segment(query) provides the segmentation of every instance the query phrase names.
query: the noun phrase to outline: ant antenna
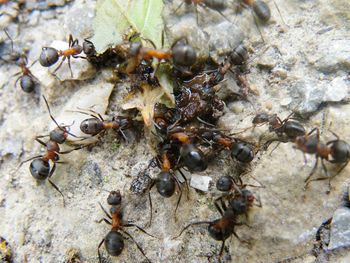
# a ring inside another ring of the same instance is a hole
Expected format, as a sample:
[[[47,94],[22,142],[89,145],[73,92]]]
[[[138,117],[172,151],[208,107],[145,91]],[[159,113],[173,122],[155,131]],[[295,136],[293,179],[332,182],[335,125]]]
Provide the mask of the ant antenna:
[[[5,28],[4,31],[6,35],[9,39],[11,42],[11,52],[15,51],[14,50],[14,46],[13,48],[14,44],[13,46],[13,41],[8,32]]]

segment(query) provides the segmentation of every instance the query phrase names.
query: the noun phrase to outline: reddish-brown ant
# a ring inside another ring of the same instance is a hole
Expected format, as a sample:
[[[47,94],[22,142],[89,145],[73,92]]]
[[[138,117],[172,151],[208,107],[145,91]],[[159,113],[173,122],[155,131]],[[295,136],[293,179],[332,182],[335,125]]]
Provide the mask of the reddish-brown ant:
[[[108,219],[104,218],[99,221],[99,223],[103,221],[112,226],[111,230],[102,240],[98,246],[98,252],[99,262],[102,263],[102,258],[100,252],[100,248],[104,242],[105,248],[110,256],[118,256],[122,253],[124,246],[124,239],[129,239],[134,242],[137,247],[142,254],[149,263],[150,261],[146,255],[141,247],[135,240],[124,228],[129,227],[135,227],[144,233],[152,237],[155,237],[148,233],[140,227],[132,223],[124,223],[122,216],[122,197],[119,190],[117,191],[111,191],[107,199],[107,203],[111,206],[109,214],[99,202],[100,206],[108,218]]]
[[[56,69],[52,72],[54,73],[58,70],[66,59],[68,59],[68,64],[71,74],[72,79],[73,77],[73,73],[71,68],[70,59],[71,57],[76,58],[86,58],[78,55],[83,51],[83,47],[80,45],[78,39],[73,40],[73,38],[71,34],[70,33],[68,42],[69,44],[69,48],[65,50],[56,50],[55,48],[49,47],[43,47],[40,56],[39,60],[40,64],[44,67],[49,67],[56,63],[58,61],[59,57],[63,57],[60,63]]]
[[[173,238],[178,238],[182,233],[190,227],[196,225],[208,225],[208,231],[210,236],[214,239],[218,241],[222,241],[221,250],[220,248],[219,259],[222,256],[225,244],[226,239],[230,237],[233,234],[238,240],[242,242],[249,243],[249,241],[241,240],[235,231],[235,226],[240,225],[246,224],[245,223],[237,222],[237,215],[231,207],[227,207],[225,203],[221,201],[221,208],[217,202],[215,202],[215,206],[221,215],[222,217],[213,221],[200,221],[191,223],[184,227],[178,236]]]
[[[182,132],[172,132],[169,134],[171,139],[176,140],[181,143],[180,152],[180,157],[183,162],[185,167],[187,167],[190,172],[200,172],[205,171],[208,165],[208,162],[204,154],[201,150],[191,143],[191,139],[190,138],[186,133]]]
[[[182,189],[181,185],[179,181],[176,177],[173,170],[172,171],[172,166],[171,162],[168,157],[166,152],[164,152],[162,156],[161,171],[157,176],[157,177],[151,184],[149,188],[149,191],[153,188],[154,185],[156,185],[157,190],[160,195],[166,198],[170,198],[175,193],[176,185],[177,185],[180,192],[180,193],[174,212],[175,221],[176,219],[176,212],[180,203],[182,195]],[[150,207],[150,216],[149,225],[151,225],[152,219],[152,209],[153,211],[151,197],[149,192],[148,192]],[[186,182],[187,183],[185,176],[182,174],[181,170],[179,170]]]
[[[204,139],[208,142],[213,142],[230,150],[231,154],[231,157],[234,158],[240,162],[245,163],[250,163],[254,158],[255,154],[251,145],[243,141],[227,136],[222,133],[218,131],[208,131],[202,135]]]
[[[18,81],[20,81],[20,85],[23,91],[29,93],[35,90],[35,83],[40,81],[31,73],[31,72],[27,66],[28,60],[27,62],[27,57],[23,55],[17,62],[18,66],[21,68],[21,72],[15,74],[14,76],[16,76],[20,74],[22,74],[23,75],[19,76],[15,82],[15,86],[16,86]],[[36,62],[37,61],[34,61],[31,66]]]
[[[43,155],[39,155],[28,159],[20,163],[18,170],[25,162],[32,161],[29,168],[31,174],[35,179],[39,181],[43,181],[47,179],[52,186],[62,195],[63,199],[63,203],[65,203],[64,197],[62,193],[56,185],[51,181],[51,177],[55,171],[57,163],[63,163],[59,161],[59,154],[66,154],[84,147],[80,147],[76,148],[66,151],[60,151],[59,144],[63,144],[66,140],[69,135],[76,137],[75,135],[69,132],[67,125],[59,125],[56,121],[51,113],[48,103],[44,95],[43,98],[47,107],[50,117],[56,125],[58,127],[51,131],[49,135],[41,136],[38,136],[34,139],[41,144],[46,147],[46,151]],[[47,137],[51,138],[46,143],[38,138]],[[54,163],[51,169],[49,161]]]
[[[320,133],[318,128],[314,128],[307,135],[297,137],[295,141],[296,147],[304,153],[312,154],[316,154],[316,161],[314,166],[308,177],[305,180],[305,186],[306,188],[311,181],[324,180],[329,179],[329,190],[332,188],[330,183],[331,179],[340,173],[347,165],[350,160],[350,145],[345,141],[340,139],[336,134],[332,132],[336,139],[330,141],[325,144],[320,141]],[[340,164],[345,163],[334,175],[330,176],[326,167],[324,163],[324,159],[332,163]],[[319,158],[326,176],[314,179],[310,179],[314,173],[318,165]],[[316,132],[316,134],[312,133]]]
[[[80,129],[83,133],[88,134],[94,136],[105,132],[109,129],[117,130],[123,137],[126,141],[128,139],[127,138],[123,131],[124,130],[129,128],[133,126],[136,122],[131,119],[132,118],[121,116],[114,116],[111,121],[108,121],[104,120],[102,116],[98,113],[91,110],[89,111],[92,113],[87,113],[83,111],[76,111],[93,117],[89,118],[82,121],[80,125]]]
[[[173,59],[174,66],[184,67],[188,67],[194,64],[196,60],[196,53],[194,49],[191,45],[181,42],[183,41],[178,41],[172,46],[171,50],[164,50],[166,51],[156,50],[154,45],[155,44],[151,44],[154,46],[153,50],[152,48],[144,47],[141,42],[135,42],[131,43],[128,51],[129,57],[125,71],[129,74],[134,72],[140,64],[142,60],[149,61],[154,58],[161,60],[166,60]]]

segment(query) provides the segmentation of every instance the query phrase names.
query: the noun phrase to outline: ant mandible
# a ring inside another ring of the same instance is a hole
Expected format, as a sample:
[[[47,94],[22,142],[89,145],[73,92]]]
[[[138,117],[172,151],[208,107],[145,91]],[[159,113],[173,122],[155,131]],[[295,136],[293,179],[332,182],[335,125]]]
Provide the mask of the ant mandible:
[[[111,206],[109,213],[105,210],[101,203],[99,203],[100,207],[104,212],[108,219],[104,218],[98,221],[99,223],[103,221],[112,226],[111,230],[102,240],[98,246],[98,252],[99,262],[102,263],[102,258],[100,252],[100,248],[104,242],[105,248],[110,256],[118,256],[122,253],[124,246],[124,240],[126,237],[131,239],[148,262],[150,261],[145,254],[141,247],[129,233],[122,228],[129,227],[135,227],[144,233],[152,237],[155,237],[148,233],[140,227],[132,223],[124,223],[122,216],[122,207],[121,205],[122,201],[122,197],[119,190],[117,191],[111,191],[107,199],[107,203]]]
[[[44,67],[49,67],[56,63],[58,61],[59,57],[63,57],[60,63],[57,67],[53,72],[53,74],[55,74],[61,66],[66,59],[68,59],[68,64],[71,74],[72,79],[73,77],[73,73],[71,68],[70,59],[71,57],[76,58],[86,58],[78,55],[83,51],[83,47],[80,45],[78,39],[73,40],[73,38],[71,34],[70,33],[68,42],[69,44],[69,48],[65,50],[56,50],[55,48],[49,47],[43,47],[40,56],[39,60],[40,64]]]
[[[329,181],[329,188],[328,193],[330,192],[331,186],[330,181],[337,175],[346,167],[350,160],[350,145],[345,141],[339,139],[339,136],[332,132],[336,139],[330,141],[325,144],[320,141],[320,133],[318,128],[314,128],[307,135],[297,137],[295,142],[296,144],[296,148],[302,151],[303,153],[314,154],[316,155],[316,161],[314,166],[309,175],[305,180],[305,189],[311,181],[325,180],[328,179]],[[334,175],[330,176],[326,167],[324,163],[324,159],[332,163],[340,164],[345,163]],[[326,177],[321,177],[313,179],[310,179],[314,173],[318,165],[319,158],[321,162]],[[312,134],[316,131],[316,135]]]
[[[47,100],[43,95],[43,98],[47,107],[50,117],[57,126],[54,130],[51,131],[49,135],[38,136],[34,139],[41,144],[46,147],[46,152],[42,155],[35,156],[26,160],[21,162],[17,170],[25,163],[29,161],[32,161],[29,168],[31,174],[35,179],[39,181],[43,181],[47,179],[52,186],[62,195],[63,199],[63,205],[65,205],[64,197],[62,193],[59,189],[51,180],[52,175],[55,171],[57,163],[64,163],[59,161],[59,154],[66,154],[76,150],[82,149],[84,146],[79,147],[66,151],[60,151],[59,144],[63,144],[66,140],[69,135],[76,137],[74,134],[70,133],[68,129],[69,125],[59,125],[52,115]],[[38,138],[47,137],[51,138],[46,143]],[[50,159],[53,163],[52,169],[50,166]]]

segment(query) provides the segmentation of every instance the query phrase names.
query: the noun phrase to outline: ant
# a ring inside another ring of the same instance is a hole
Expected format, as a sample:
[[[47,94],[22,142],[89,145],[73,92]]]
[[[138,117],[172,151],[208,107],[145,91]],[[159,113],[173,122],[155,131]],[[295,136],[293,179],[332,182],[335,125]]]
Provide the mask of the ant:
[[[17,62],[18,66],[21,68],[21,72],[16,73],[14,76],[16,76],[22,74],[22,75],[18,77],[15,83],[15,87],[17,85],[18,81],[20,81],[20,85],[23,91],[29,93],[33,92],[35,88],[35,82],[39,82],[39,80],[33,75],[29,69],[36,61],[34,61],[30,67],[27,67],[28,61],[26,56],[24,54]]]
[[[176,212],[182,197],[182,188],[180,183],[176,176],[171,168],[171,162],[166,151],[162,156],[161,172],[158,174],[156,179],[152,181],[151,185],[150,185],[148,194],[150,206],[151,213],[150,218],[148,225],[151,225],[152,219],[152,204],[150,192],[154,185],[156,185],[157,190],[160,195],[166,198],[170,198],[175,193],[176,185],[178,186],[180,193],[174,212],[174,217],[176,222]],[[186,178],[183,174],[180,169],[178,170],[184,179],[188,187]]]
[[[124,223],[122,216],[122,209],[121,205],[122,201],[122,197],[119,190],[117,191],[111,191],[107,199],[107,203],[111,206],[109,213],[105,210],[101,203],[99,203],[100,207],[104,212],[108,219],[104,218],[98,221],[100,223],[103,221],[112,226],[111,230],[102,240],[98,246],[98,252],[99,262],[102,263],[102,258],[100,252],[100,248],[104,242],[105,248],[110,256],[118,256],[122,253],[124,246],[124,239],[129,238],[133,241],[139,250],[149,263],[150,261],[145,254],[141,247],[129,233],[122,228],[131,227],[135,227],[144,233],[152,237],[155,237],[148,233],[140,227],[132,223]]]
[[[130,128],[134,124],[131,118],[122,116],[116,116],[112,117],[112,120],[108,121],[104,120],[100,113],[90,110],[91,113],[87,113],[82,111],[76,111],[93,117],[89,118],[82,121],[80,125],[80,130],[84,133],[93,136],[106,132],[106,130],[110,129],[117,130],[123,137],[127,142],[127,138],[123,131],[124,130]]]
[[[329,193],[331,188],[331,184],[330,183],[331,179],[337,175],[346,167],[350,160],[350,145],[345,141],[339,139],[339,136],[332,132],[332,133],[336,138],[336,140],[331,140],[325,144],[320,141],[320,133],[318,128],[314,128],[307,135],[297,137],[295,141],[296,145],[295,147],[303,152],[303,153],[314,154],[316,155],[316,161],[314,166],[308,177],[304,180],[306,188],[311,181],[325,180],[328,179],[329,181],[329,190],[326,192]],[[324,159],[332,163],[340,164],[345,163],[334,175],[330,176],[326,167],[324,163]],[[313,179],[310,179],[314,173],[318,165],[319,158],[321,162],[326,177],[321,177]],[[312,133],[316,132],[316,134]]]
[[[128,51],[129,57],[126,68],[126,73],[128,74],[133,73],[140,64],[142,60],[149,61],[154,58],[161,60],[166,60],[173,59],[174,66],[184,67],[188,67],[193,65],[196,61],[197,56],[195,49],[191,45],[187,44],[182,41],[177,41],[172,45],[171,50],[164,51],[156,50],[154,43],[151,42],[154,48],[153,49],[149,48],[143,46],[141,42],[135,42],[131,43]]]
[[[241,1],[244,6],[248,6],[252,8],[252,10],[254,13],[261,21],[266,22],[271,18],[271,13],[270,9],[267,4],[263,1],[259,0],[241,0]]]
[[[176,126],[169,134],[171,139],[177,140],[177,141],[181,143],[180,152],[180,158],[183,162],[185,167],[187,167],[190,172],[201,172],[207,169],[208,163],[208,161],[205,156],[203,152],[197,147],[193,144],[191,142],[190,136],[185,133],[186,132],[176,131]]]
[[[219,255],[219,260],[222,256],[226,239],[230,237],[232,234],[241,242],[248,243],[250,242],[240,239],[240,238],[235,231],[235,226],[246,224],[245,223],[237,222],[237,216],[235,211],[231,207],[227,207],[225,203],[222,200],[221,204],[221,208],[217,202],[215,202],[215,206],[221,215],[221,218],[217,219],[213,221],[200,221],[191,223],[184,227],[178,236],[174,237],[173,239],[180,237],[185,230],[192,226],[197,225],[208,225],[208,231],[210,236],[214,239],[218,241],[222,241],[222,243]]]
[[[211,144],[211,140],[212,141],[217,144],[229,149],[231,154],[232,158],[237,160],[242,163],[250,163],[254,158],[255,154],[251,145],[245,142],[238,139],[232,138],[221,133],[221,132],[216,131],[214,132],[210,131],[202,135],[205,140]]]
[[[56,50],[55,48],[49,47],[43,47],[40,56],[39,60],[40,64],[44,67],[49,67],[56,63],[58,61],[59,57],[63,57],[60,63],[57,68],[53,71],[53,74],[56,73],[66,59],[68,59],[68,64],[71,74],[72,79],[73,77],[73,73],[71,68],[70,59],[71,57],[76,58],[85,58],[86,57],[78,56],[83,50],[83,48],[79,43],[78,39],[73,40],[73,38],[71,34],[70,33],[68,42],[69,44],[69,48],[65,50]]]
[[[51,178],[56,169],[56,163],[65,163],[59,161],[59,154],[66,154],[76,150],[82,149],[84,146],[77,147],[67,151],[60,151],[59,144],[63,144],[66,140],[69,135],[76,137],[74,134],[70,133],[68,129],[69,125],[59,125],[52,115],[47,100],[43,95],[43,98],[47,107],[50,117],[56,125],[57,127],[49,133],[49,135],[38,136],[34,139],[41,144],[47,148],[45,154],[33,157],[21,162],[17,170],[25,163],[29,161],[32,161],[29,168],[31,174],[35,179],[39,181],[43,181],[47,179],[52,186],[62,195],[63,199],[63,205],[65,205],[65,201],[64,197],[62,193],[59,189],[51,180]],[[50,139],[46,143],[39,139],[48,136]],[[50,166],[50,159],[53,163],[52,169]]]

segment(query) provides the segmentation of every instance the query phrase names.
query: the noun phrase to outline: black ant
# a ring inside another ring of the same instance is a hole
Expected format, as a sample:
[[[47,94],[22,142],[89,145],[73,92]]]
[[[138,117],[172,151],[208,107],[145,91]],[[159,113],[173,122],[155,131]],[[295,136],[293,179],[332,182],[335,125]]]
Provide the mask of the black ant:
[[[21,68],[21,72],[15,74],[14,76],[16,76],[22,74],[22,75],[18,77],[15,83],[15,87],[17,85],[18,81],[20,81],[20,85],[23,91],[29,93],[31,93],[35,88],[35,83],[40,81],[31,73],[31,72],[27,66],[28,63],[27,58],[24,54],[17,62],[18,66]],[[37,61],[34,61],[31,66],[36,62]]]
[[[312,181],[324,180],[329,179],[329,192],[331,188],[330,182],[332,178],[339,174],[347,165],[350,160],[350,145],[345,141],[340,139],[336,134],[332,132],[336,139],[330,141],[325,144],[320,141],[320,133],[318,128],[314,128],[307,135],[297,137],[295,141],[296,147],[304,153],[312,154],[316,154],[316,161],[314,166],[308,177],[305,180],[305,188]],[[340,164],[345,163],[334,175],[330,176],[326,167],[324,163],[324,160],[334,163]],[[321,162],[326,177],[322,177],[313,179],[310,179],[314,173],[318,165],[319,158]],[[316,134],[312,133],[316,132]]]
[[[11,52],[9,53],[5,53],[1,52],[0,56],[0,60],[1,60],[7,63],[11,62],[12,63],[17,63],[17,61],[21,59],[21,57],[28,53],[26,49],[22,52],[18,51],[16,47],[16,49],[15,51],[13,41],[8,32],[5,28],[4,30],[3,30],[7,37],[10,41],[11,48]]]
[[[217,202],[215,202],[215,206],[221,215],[222,217],[213,221],[200,221],[191,223],[184,227],[178,236],[174,237],[173,239],[180,237],[183,232],[190,227],[196,225],[208,225],[208,231],[210,236],[214,239],[218,241],[222,241],[221,250],[220,248],[219,259],[222,256],[225,244],[226,239],[230,237],[232,234],[241,242],[249,243],[248,241],[242,240],[240,238],[235,231],[235,226],[246,224],[245,223],[237,222],[237,215],[235,211],[231,207],[227,207],[225,203],[222,200],[221,204],[221,208]]]
[[[150,219],[148,225],[151,225],[152,219],[152,203],[150,194],[150,190],[156,185],[157,190],[160,195],[166,198],[170,198],[175,193],[176,185],[178,186],[180,193],[174,212],[174,217],[176,222],[176,212],[182,197],[182,189],[181,185],[179,181],[176,177],[172,168],[171,160],[169,160],[167,152],[164,152],[162,156],[161,171],[158,175],[156,179],[152,181],[151,185],[150,185],[148,194],[150,206]],[[187,185],[186,178],[180,170],[178,170],[181,174],[185,180]]]
[[[56,63],[58,61],[59,57],[63,57],[60,63],[57,68],[53,71],[53,74],[56,73],[66,59],[68,59],[68,64],[71,74],[72,79],[73,77],[73,73],[71,68],[70,59],[71,57],[76,58],[84,58],[86,57],[78,56],[83,50],[83,48],[79,43],[78,39],[73,40],[73,38],[71,34],[70,33],[68,42],[69,44],[69,48],[65,50],[56,50],[55,48],[49,47],[43,47],[40,56],[39,60],[40,64],[44,67],[49,67]]]
[[[20,163],[18,170],[25,162],[32,161],[29,168],[31,174],[35,179],[39,181],[43,181],[47,179],[52,186],[62,195],[63,199],[63,204],[65,204],[64,196],[57,186],[51,181],[51,177],[55,171],[57,163],[64,163],[59,161],[59,154],[66,154],[76,150],[82,149],[85,146],[83,146],[66,151],[60,151],[59,144],[63,144],[66,140],[69,135],[76,137],[74,134],[70,133],[68,129],[69,125],[59,125],[52,115],[47,101],[43,95],[43,98],[47,107],[50,117],[57,126],[54,130],[51,131],[49,135],[38,136],[34,139],[41,144],[47,148],[45,154],[36,156],[26,160]],[[38,138],[47,137],[51,138],[46,143]],[[53,163],[52,169],[50,166],[50,159]]]
[[[81,113],[92,116],[92,118],[89,118],[82,121],[80,125],[80,130],[84,133],[93,136],[106,132],[109,129],[117,130],[123,137],[127,142],[127,138],[123,131],[123,130],[127,129],[131,127],[135,124],[135,121],[131,120],[131,118],[122,116],[115,116],[109,121],[104,120],[102,116],[98,113],[91,110],[89,111],[92,113],[88,113],[81,111],[77,111]]]
[[[171,139],[176,140],[181,143],[180,152],[180,157],[185,167],[187,167],[190,172],[201,172],[207,169],[208,163],[208,159],[207,161],[206,157],[202,151],[197,147],[193,144],[191,142],[190,136],[183,132],[174,132],[174,131],[169,133],[169,135]]]
[[[214,131],[215,132],[210,131],[208,132],[207,132],[202,135],[205,140],[210,143],[211,141],[226,148],[230,150],[231,156],[233,158],[237,160],[242,163],[250,163],[254,158],[255,154],[252,146],[249,144],[245,142],[238,139],[232,138],[221,133],[222,132]]]
[[[118,256],[122,253],[124,246],[124,239],[129,238],[133,241],[139,250],[149,263],[150,261],[145,254],[141,247],[129,233],[122,228],[131,227],[135,227],[144,233],[152,237],[155,237],[148,233],[140,227],[132,223],[124,223],[122,216],[122,207],[121,205],[122,201],[122,197],[119,190],[117,191],[111,191],[107,199],[107,203],[111,206],[109,214],[99,202],[100,206],[108,218],[108,219],[104,218],[99,221],[99,223],[103,221],[112,226],[111,230],[102,240],[98,246],[98,252],[99,262],[102,263],[102,258],[100,252],[100,248],[104,242],[105,248],[110,256]]]

